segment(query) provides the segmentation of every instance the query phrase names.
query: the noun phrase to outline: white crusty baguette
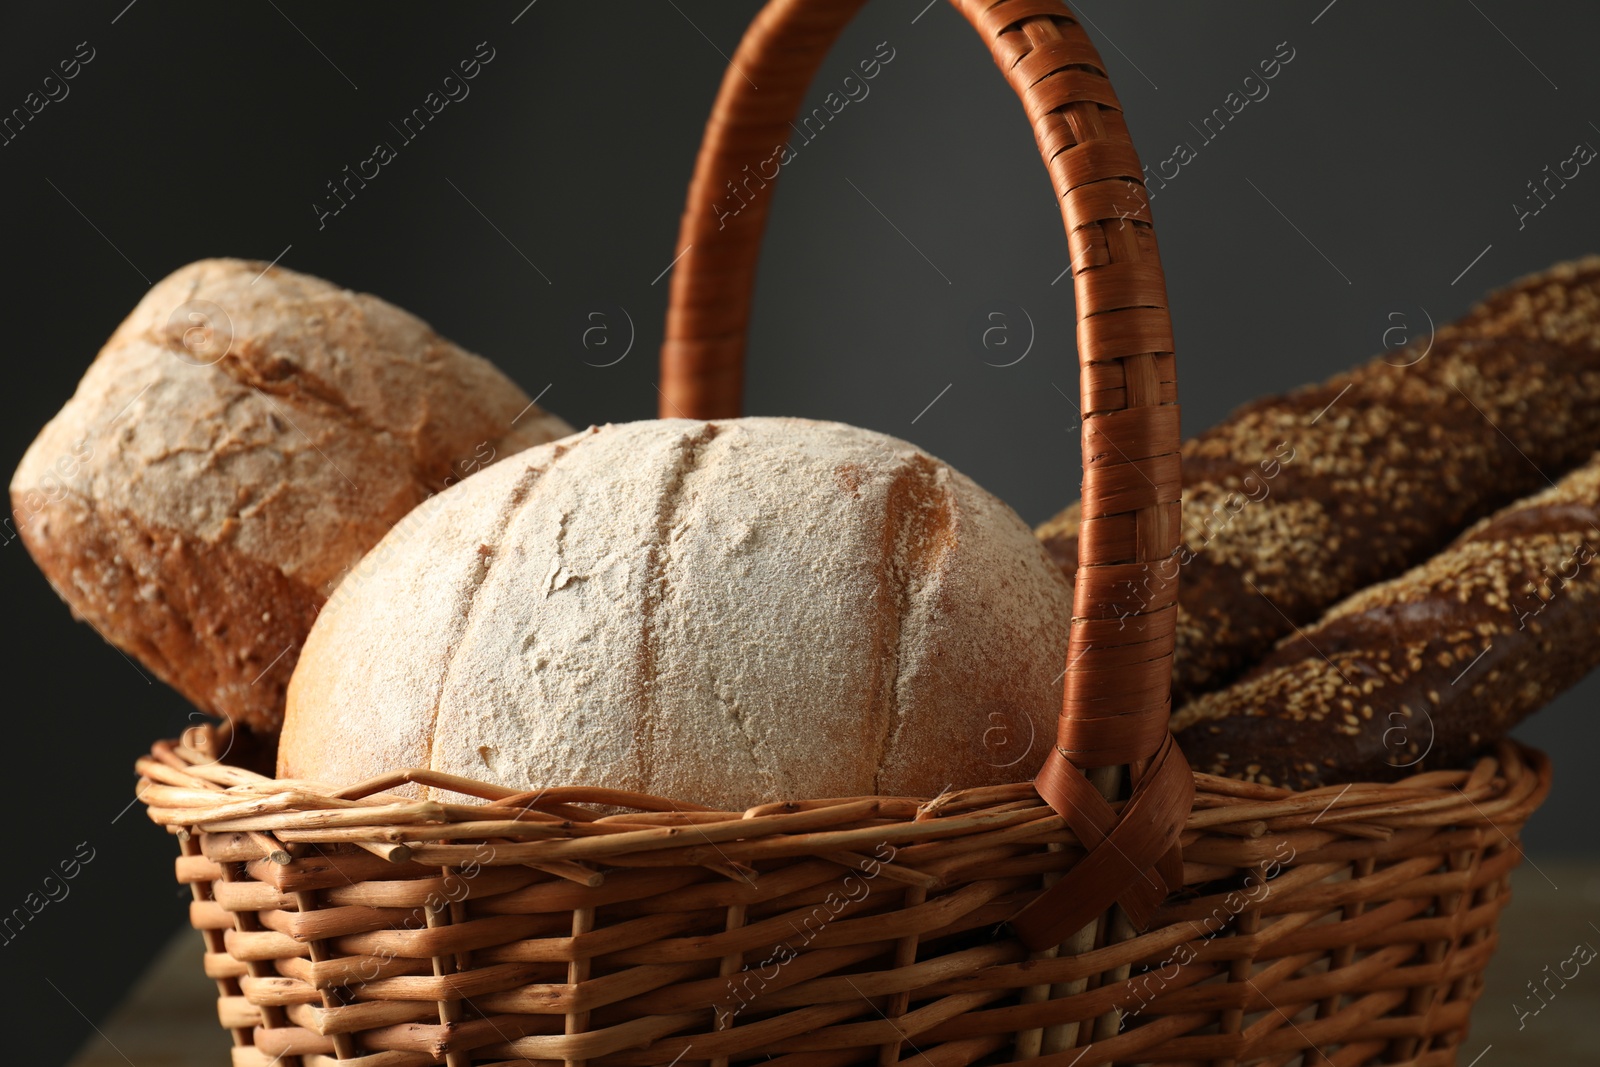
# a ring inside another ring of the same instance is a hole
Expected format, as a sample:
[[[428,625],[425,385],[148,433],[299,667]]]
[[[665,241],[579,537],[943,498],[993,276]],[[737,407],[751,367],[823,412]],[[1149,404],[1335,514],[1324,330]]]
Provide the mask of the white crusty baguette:
[[[317,621],[293,677],[279,755],[280,776],[343,784],[405,766],[430,768],[523,789],[583,784],[636,790],[734,811],[766,800],[882,793],[932,795],[943,789],[1025,780],[1037,769],[1054,735],[1071,604],[1069,585],[1016,514],[966,477],[901,440],[839,424],[798,419],[753,418],[711,422],[672,420],[609,425],[522,453],[430,500],[373,551],[383,559]]]
[[[286,683],[310,623],[334,584],[391,526],[430,494],[499,456],[570,433],[565,423],[530,405],[522,391],[487,362],[438,337],[423,321],[379,299],[266,264],[223,259],[191,263],[155,285],[111,337],[72,397],[29,448],[10,483],[15,528],[56,590],[79,615],[203,709],[265,731],[279,725]]]

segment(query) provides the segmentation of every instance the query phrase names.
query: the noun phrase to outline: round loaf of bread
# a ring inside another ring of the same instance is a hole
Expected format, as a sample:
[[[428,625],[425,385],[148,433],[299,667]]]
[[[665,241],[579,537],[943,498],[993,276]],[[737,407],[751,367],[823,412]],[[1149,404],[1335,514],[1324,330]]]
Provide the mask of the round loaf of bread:
[[[423,321],[379,299],[264,263],[211,259],[186,266],[154,286],[111,337],[72,397],[27,451],[9,487],[17,530],[55,589],[79,616],[203,709],[263,731],[279,726],[287,682],[312,620],[334,585],[386,531],[425,498],[500,456],[568,434],[571,427],[541,410],[489,363],[439,337]]]
[[[1015,513],[964,475],[899,439],[835,423],[785,417],[719,421],[666,420],[604,426],[524,452],[428,501],[378,544],[375,564],[317,619],[291,683],[279,755],[279,776],[343,785],[399,768],[428,768],[521,789],[580,784],[631,790],[733,811],[771,800],[888,794],[930,796],[947,789],[1025,780],[1037,770],[1054,736],[1071,610],[1071,588]]]

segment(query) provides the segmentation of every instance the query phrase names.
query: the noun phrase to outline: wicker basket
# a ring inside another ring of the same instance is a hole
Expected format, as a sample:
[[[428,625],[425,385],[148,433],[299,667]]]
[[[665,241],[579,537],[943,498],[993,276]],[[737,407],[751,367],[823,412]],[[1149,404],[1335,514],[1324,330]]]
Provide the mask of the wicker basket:
[[[229,730],[199,726],[138,763],[150,817],[179,836],[178,881],[189,885],[237,1067],[343,1063],[372,1067],[530,1063],[630,1067],[770,1062],[784,1066],[1035,1061],[1059,1067],[1141,1063],[1454,1064],[1492,947],[1522,824],[1549,789],[1547,759],[1508,742],[1473,768],[1301,793],[1190,774],[1167,731],[1174,605],[1170,587],[1130,621],[1114,608],[1116,586],[1177,548],[1178,431],[1166,297],[1137,160],[1099,58],[1076,22],[1056,0],[956,0],[1023,101],[1062,202],[1074,267],[1085,418],[1084,529],[1058,742],[1036,781],[923,798],[874,797],[773,802],[738,814],[593,787],[522,793],[425,770],[403,770],[342,790],[265,777],[229,763]],[[692,183],[663,356],[663,412],[717,418],[737,413],[751,281],[769,196],[754,196],[733,219],[715,208],[724,187],[779,144],[823,53],[862,0],[773,0],[752,25],[723,84]],[[441,787],[483,803],[420,801],[387,792],[406,782]]]

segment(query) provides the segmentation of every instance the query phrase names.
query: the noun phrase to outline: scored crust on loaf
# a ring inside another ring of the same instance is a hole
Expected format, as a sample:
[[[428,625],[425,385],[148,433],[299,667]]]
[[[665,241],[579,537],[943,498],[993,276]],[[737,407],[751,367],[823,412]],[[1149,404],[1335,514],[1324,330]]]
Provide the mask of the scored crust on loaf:
[[[930,795],[946,788],[1024,780],[1036,770],[1055,732],[1071,591],[1016,515],[964,476],[901,441],[856,428],[801,419],[752,418],[705,423],[678,419],[603,427],[525,453],[437,497],[417,522],[394,532],[374,550],[388,557],[349,599],[315,625],[292,683],[278,769],[285,776],[342,784],[413,764],[526,790],[557,785],[604,785],[735,810],[770,799],[886,793]],[[403,745],[357,743],[368,737],[405,737]]]
[[[436,335],[423,321],[377,298],[277,267],[239,260],[206,260],[186,266],[155,285],[113,334],[69,401],[29,448],[10,483],[13,509],[22,538],[52,584],[78,615],[204,709],[264,731],[276,728],[297,650],[321,603],[368,548],[424,498],[494,459],[570,432],[570,427],[536,407],[493,366]]]

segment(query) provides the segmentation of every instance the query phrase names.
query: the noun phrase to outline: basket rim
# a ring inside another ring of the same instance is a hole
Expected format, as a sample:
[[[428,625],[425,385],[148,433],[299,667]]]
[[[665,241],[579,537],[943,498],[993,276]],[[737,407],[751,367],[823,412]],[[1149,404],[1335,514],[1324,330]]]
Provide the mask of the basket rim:
[[[310,846],[357,845],[391,860],[450,866],[475,851],[469,841],[507,842],[484,865],[604,860],[642,852],[663,852],[702,867],[706,845],[722,861],[852,850],[885,841],[898,846],[992,833],[1011,839],[1044,835],[1066,847],[1079,847],[1077,835],[1028,782],[951,791],[932,798],[879,796],[775,801],[732,813],[662,797],[594,787],[559,787],[529,792],[423,769],[403,769],[340,789],[304,780],[272,778],[228,763],[229,729],[209,724],[189,728],[180,739],[159,741],[137,763],[137,794],[152,821],[176,834],[240,833],[257,838],[267,855],[283,864]],[[1195,803],[1183,828],[1184,843],[1215,834],[1268,845],[1286,834],[1317,834],[1386,840],[1411,828],[1519,824],[1543,801],[1551,786],[1551,763],[1546,753],[1507,738],[1467,768],[1428,771],[1391,782],[1356,782],[1300,791],[1194,773]],[[416,798],[391,791],[406,786],[450,791],[452,799]]]

